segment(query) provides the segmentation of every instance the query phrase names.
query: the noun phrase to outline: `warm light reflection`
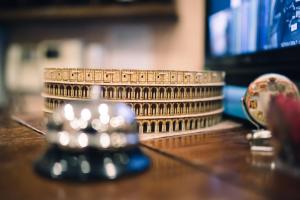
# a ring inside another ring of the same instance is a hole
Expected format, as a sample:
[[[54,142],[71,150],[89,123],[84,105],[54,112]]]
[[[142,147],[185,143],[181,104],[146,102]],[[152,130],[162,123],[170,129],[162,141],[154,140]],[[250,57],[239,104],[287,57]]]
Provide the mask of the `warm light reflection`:
[[[88,137],[85,133],[81,133],[78,137],[78,142],[79,146],[83,148],[88,146]]]
[[[119,133],[119,146],[123,147],[124,146],[127,144],[127,139],[125,134],[123,133]]]
[[[82,149],[87,147],[91,147],[99,149],[118,148],[138,144],[139,139],[136,130],[133,130],[133,124],[128,122],[127,117],[131,118],[134,114],[128,106],[124,104],[108,104],[104,103],[98,104],[75,104],[65,104],[62,111],[57,112],[57,122],[61,117],[61,124],[57,130],[51,135],[47,135],[47,140],[52,143],[72,149]],[[60,129],[66,130],[61,132]]]
[[[270,166],[271,170],[275,170],[276,169],[276,165],[275,162],[272,162]]]
[[[64,146],[68,145],[70,141],[70,138],[67,132],[61,131],[63,132],[60,132],[58,133],[59,143]]]
[[[111,136],[111,143],[113,147],[121,147],[122,145],[121,133],[112,133]]]
[[[85,174],[89,173],[91,169],[89,162],[85,160],[83,160],[80,165],[81,169],[81,171]]]
[[[104,133],[100,135],[100,140],[99,138],[101,146],[104,148],[108,148],[110,145],[111,141],[110,140],[110,136],[106,133]]]
[[[108,177],[108,178],[112,179],[116,178],[117,172],[116,168],[114,164],[110,158],[106,157],[104,160],[104,165],[106,173]]]
[[[110,123],[111,126],[115,128],[122,126],[125,122],[124,118],[122,116],[119,116],[111,118]]]
[[[96,119],[98,118],[94,119],[93,119],[91,123],[92,127],[96,130],[100,130],[102,127],[102,125],[100,119]]]
[[[91,119],[91,113],[89,109],[85,108],[81,111],[81,119],[84,119],[82,120],[87,121]]]
[[[80,121],[79,120],[75,118],[74,120],[70,121],[70,125],[73,129],[78,130],[80,127]]]
[[[109,108],[107,104],[102,103],[102,104],[99,105],[98,110],[101,115],[107,115],[108,113]]]
[[[64,107],[64,115],[67,120],[73,120],[75,116],[73,108],[71,104],[66,104]]]
[[[102,114],[100,117],[100,119],[101,123],[106,124],[108,124],[110,119],[110,116],[106,114]]]
[[[57,162],[53,165],[52,172],[52,174],[56,176],[57,176],[61,175],[63,167],[62,169],[62,167],[61,163]]]
[[[113,147],[117,147],[118,145],[118,140],[117,142],[118,138],[118,135],[116,133],[112,133],[111,136],[111,144]]]
[[[83,129],[87,128],[88,124],[88,122],[82,119],[80,119],[79,122],[79,126],[82,130]]]

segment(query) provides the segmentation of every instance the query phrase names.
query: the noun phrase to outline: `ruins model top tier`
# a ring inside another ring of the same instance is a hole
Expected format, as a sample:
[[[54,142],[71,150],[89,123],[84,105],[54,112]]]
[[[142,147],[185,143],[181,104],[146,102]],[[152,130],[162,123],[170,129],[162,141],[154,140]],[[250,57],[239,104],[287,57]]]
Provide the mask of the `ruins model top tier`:
[[[71,82],[75,84],[79,83],[82,84],[121,85],[156,85],[161,86],[174,85],[179,86],[208,85],[213,86],[224,85],[224,72],[210,71],[183,71],[161,70],[145,70],[113,69],[98,69],[76,68],[46,68],[44,72],[44,82],[69,83]]]

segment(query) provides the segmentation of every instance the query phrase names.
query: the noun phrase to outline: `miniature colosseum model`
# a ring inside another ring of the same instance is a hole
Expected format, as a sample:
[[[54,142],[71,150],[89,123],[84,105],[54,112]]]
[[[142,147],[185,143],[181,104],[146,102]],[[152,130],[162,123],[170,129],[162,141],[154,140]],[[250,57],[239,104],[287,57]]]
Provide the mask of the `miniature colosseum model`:
[[[86,101],[91,100],[91,92],[94,85],[101,86],[101,96],[104,100],[114,102],[123,102],[127,104],[132,108],[136,115],[140,133],[156,133],[179,132],[195,132],[200,129],[215,125],[221,120],[223,109],[222,101],[223,97],[222,91],[224,83],[224,72],[219,72],[203,71],[199,72],[179,71],[153,70],[118,70],[96,69],[52,68],[46,68],[44,74],[44,87],[43,96],[45,101],[44,108],[45,112],[50,113],[60,105],[64,103],[75,101]]]

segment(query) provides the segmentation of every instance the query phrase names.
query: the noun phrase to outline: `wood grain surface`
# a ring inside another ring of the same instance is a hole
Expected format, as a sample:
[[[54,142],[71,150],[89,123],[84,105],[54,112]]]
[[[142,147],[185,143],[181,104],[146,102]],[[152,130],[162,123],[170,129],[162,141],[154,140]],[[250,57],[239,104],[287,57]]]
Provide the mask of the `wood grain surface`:
[[[0,189],[1,199],[274,199],[284,197],[288,199],[299,199],[299,193],[296,189],[299,185],[299,180],[280,173],[275,172],[270,169],[254,167],[252,166],[249,152],[247,146],[239,140],[242,130],[238,130],[228,133],[219,132],[214,134],[197,136],[197,134],[186,138],[177,137],[157,140],[140,146],[152,159],[152,166],[148,171],[142,174],[113,181],[107,181],[88,183],[79,183],[49,180],[41,177],[33,171],[32,164],[46,149],[47,145],[42,135],[11,120],[8,114],[1,114],[0,121]]]
[[[300,179],[288,175],[277,169],[276,168],[276,160],[274,156],[268,153],[254,153],[250,151],[250,148],[245,136],[250,131],[245,128],[241,128],[235,130],[211,133],[207,134],[201,134],[187,135],[169,138],[162,138],[157,140],[147,141],[144,144],[160,153],[162,153],[167,156],[173,157],[199,170],[200,171],[216,177],[230,184],[243,187],[272,199],[300,199],[300,192],[298,192],[300,184]]]

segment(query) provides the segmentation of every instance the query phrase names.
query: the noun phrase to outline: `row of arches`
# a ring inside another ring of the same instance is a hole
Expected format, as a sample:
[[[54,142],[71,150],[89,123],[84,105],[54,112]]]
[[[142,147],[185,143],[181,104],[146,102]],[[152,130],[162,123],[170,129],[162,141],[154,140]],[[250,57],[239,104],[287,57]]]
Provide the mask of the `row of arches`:
[[[140,87],[118,86],[101,86],[100,96],[105,99],[161,99],[192,99],[213,97],[222,95],[222,87],[218,86],[194,86],[184,87],[180,86],[176,87]],[[44,91],[49,95],[69,97],[78,98],[90,98],[92,86],[90,85],[70,85],[60,84],[46,83],[44,87]]]
[[[216,101],[194,102],[172,103],[128,103],[128,104],[132,109],[135,112],[136,116],[161,116],[182,115],[195,114],[213,111],[222,108],[222,101],[220,100],[216,100]],[[45,107],[50,110],[55,110],[60,105],[64,103],[64,101],[59,99],[46,98],[45,103]]]
[[[216,124],[220,122],[221,120],[221,115],[219,114],[215,114],[215,115],[193,118],[174,119],[158,120],[145,120],[147,121],[142,120],[138,122],[139,132],[140,133],[166,133],[170,132],[187,131],[195,130],[208,127]]]
[[[46,98],[44,102],[44,104],[45,108],[52,111],[57,109],[60,105],[64,104],[64,101],[62,100],[56,99]]]
[[[161,133],[170,132],[185,131],[194,130],[202,128],[204,128],[217,124],[221,119],[221,115],[219,114],[215,114],[213,115],[206,116],[191,118],[170,119],[152,120],[138,120],[138,125],[140,134],[141,133]],[[54,110],[64,103],[64,101],[62,100],[47,98],[45,101],[45,107],[50,110]]]
[[[44,92],[45,92],[50,95],[67,97],[80,98],[89,98],[91,97],[91,93],[92,86],[90,85],[73,85],[55,84],[50,84],[46,83],[44,87]]]
[[[180,115],[195,114],[212,111],[215,110],[222,108],[222,101],[220,100],[215,100],[217,101],[193,102],[171,103],[131,103],[129,104],[132,108],[137,116],[161,116]]]
[[[112,86],[102,86],[102,97],[112,99],[186,99],[203,98],[219,96],[222,94],[222,87],[211,86],[207,87],[200,86],[194,87],[128,87],[120,86],[116,87]]]

